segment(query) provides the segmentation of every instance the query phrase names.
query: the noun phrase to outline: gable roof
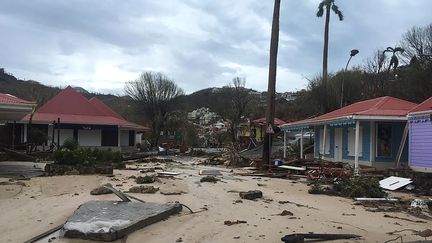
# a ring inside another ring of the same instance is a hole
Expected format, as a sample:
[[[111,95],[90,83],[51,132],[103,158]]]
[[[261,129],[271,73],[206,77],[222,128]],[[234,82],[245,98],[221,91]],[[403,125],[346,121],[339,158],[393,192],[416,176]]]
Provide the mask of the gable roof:
[[[113,125],[139,130],[149,130],[149,128],[127,121],[102,102],[96,98],[92,100],[88,100],[81,94],[69,85],[67,88],[63,90],[41,107],[33,114],[32,121],[35,123],[50,123],[60,118],[60,123],[75,124],[107,125]],[[29,114],[22,120],[27,121],[31,118]]]
[[[405,116],[416,104],[411,102],[396,98],[387,96],[377,98],[363,101],[362,101],[346,106],[342,108],[325,114],[318,117],[320,119],[326,119],[344,116],[357,115],[380,116]]]
[[[429,98],[413,108],[413,109],[410,110],[409,113],[419,113],[428,112],[432,112],[432,97]]]
[[[36,105],[36,103],[34,102],[29,101],[22,99],[19,98],[10,94],[8,94],[0,93],[0,103],[3,104],[23,105]]]
[[[106,115],[115,117],[121,119],[125,119],[119,115],[119,114],[114,111],[108,106],[96,97],[94,97],[89,100],[89,101],[93,106],[101,112]]]
[[[344,119],[351,116],[362,116],[372,118],[376,117],[399,118],[404,118],[410,110],[414,108],[417,104],[411,102],[396,98],[388,96],[371,99],[354,103],[337,110],[327,113],[317,117],[303,120],[286,124],[284,127],[287,126],[299,125],[315,123],[323,123],[326,121],[333,120]]]
[[[266,125],[267,123],[267,121],[265,117],[264,117],[262,118],[261,118],[251,121],[251,124],[260,125]],[[274,125],[279,126],[286,123],[286,122],[278,118],[274,118]]]

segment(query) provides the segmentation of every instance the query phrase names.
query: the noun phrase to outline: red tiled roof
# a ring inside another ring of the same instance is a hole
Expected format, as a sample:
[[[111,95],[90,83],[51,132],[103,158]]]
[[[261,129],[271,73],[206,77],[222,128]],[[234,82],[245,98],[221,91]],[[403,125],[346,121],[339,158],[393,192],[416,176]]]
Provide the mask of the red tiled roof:
[[[266,125],[267,123],[267,121],[265,117],[264,117],[262,118],[261,118],[251,121],[251,124],[262,125]],[[286,122],[278,118],[274,118],[274,125],[279,126],[286,123]]]
[[[314,122],[318,122],[328,120],[336,119],[354,115],[375,116],[395,116],[402,117],[406,116],[409,111],[414,108],[417,104],[411,102],[396,98],[388,96],[362,101],[346,106],[342,108],[322,115],[317,117],[290,123],[287,125],[304,124]]]
[[[119,114],[114,111],[108,106],[97,98],[98,97],[94,97],[90,99],[89,102],[95,107],[106,115],[115,117],[121,119],[125,119],[119,115]]]
[[[9,94],[0,93],[0,103],[7,104],[22,104],[31,105],[35,105],[35,102],[33,102],[21,99]]]
[[[61,123],[76,124],[111,125],[123,126],[139,130],[149,130],[149,128],[130,122],[124,119],[101,101],[95,98],[89,101],[82,95],[70,86],[62,91],[37,110],[33,115],[32,121],[36,123],[39,122],[43,123],[47,122],[51,123],[59,118]],[[28,121],[30,116],[28,114],[23,120]]]
[[[432,97],[429,98],[413,108],[413,109],[410,110],[409,113],[418,112],[431,111],[432,109]]]

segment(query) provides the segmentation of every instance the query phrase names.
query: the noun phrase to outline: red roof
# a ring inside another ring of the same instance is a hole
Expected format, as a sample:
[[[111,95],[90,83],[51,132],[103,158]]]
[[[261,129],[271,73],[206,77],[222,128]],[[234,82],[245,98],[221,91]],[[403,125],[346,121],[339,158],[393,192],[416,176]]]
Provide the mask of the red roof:
[[[288,125],[302,124],[306,124],[312,122],[318,122],[351,116],[355,115],[374,116],[390,116],[405,117],[410,110],[414,108],[417,104],[411,102],[396,98],[388,96],[362,101],[346,106],[342,108],[322,115],[314,118],[299,121],[291,123]]]
[[[18,98],[15,96],[8,94],[0,93],[0,103],[5,104],[16,104],[35,105],[35,102],[33,102],[25,100]]]
[[[432,97],[430,97],[430,98],[424,101],[409,111],[410,113],[417,112],[432,111]]]
[[[261,118],[251,121],[251,124],[260,125],[266,125],[267,123],[267,121],[265,117],[264,117],[262,118]],[[279,126],[286,123],[286,122],[278,118],[274,118],[274,125]]]
[[[108,106],[97,98],[95,97],[94,97],[90,99],[89,102],[100,111],[104,113],[106,115],[115,117],[121,119],[125,119],[119,115],[119,114],[114,111]]]
[[[96,98],[88,100],[82,95],[70,86],[66,88],[37,110],[33,115],[32,121],[36,123],[50,123],[60,118],[60,123],[75,124],[110,125],[122,126],[138,130],[149,130],[149,128],[127,121],[102,102]],[[28,114],[23,120],[28,121],[30,116]]]

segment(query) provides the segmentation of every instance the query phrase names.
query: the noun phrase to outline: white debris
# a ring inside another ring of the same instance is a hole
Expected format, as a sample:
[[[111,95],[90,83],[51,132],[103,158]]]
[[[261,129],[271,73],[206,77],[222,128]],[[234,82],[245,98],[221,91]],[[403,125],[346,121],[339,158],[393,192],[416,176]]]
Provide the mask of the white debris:
[[[412,183],[412,181],[411,179],[399,177],[398,177],[393,176],[389,177],[379,181],[380,187],[387,190],[395,190]]]
[[[428,202],[427,200],[415,199],[411,202],[410,207],[415,208],[419,208],[423,210],[428,211],[429,209],[427,202]]]
[[[130,223],[130,220],[117,220],[103,221],[99,220],[99,221],[95,220],[97,221],[90,220],[92,221],[80,222],[67,222],[63,227],[64,230],[76,230],[85,234],[90,233],[104,233],[111,232],[113,227],[121,227]]]

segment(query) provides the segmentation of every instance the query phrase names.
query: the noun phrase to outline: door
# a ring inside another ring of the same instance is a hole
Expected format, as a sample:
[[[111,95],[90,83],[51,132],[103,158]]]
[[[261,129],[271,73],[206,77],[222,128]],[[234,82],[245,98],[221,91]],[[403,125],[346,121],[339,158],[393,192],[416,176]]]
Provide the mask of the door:
[[[335,162],[341,162],[342,160],[343,151],[342,150],[342,128],[336,128],[335,131],[335,146],[334,150],[335,152],[335,156],[334,158]]]

